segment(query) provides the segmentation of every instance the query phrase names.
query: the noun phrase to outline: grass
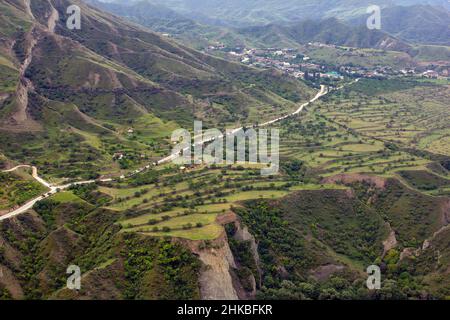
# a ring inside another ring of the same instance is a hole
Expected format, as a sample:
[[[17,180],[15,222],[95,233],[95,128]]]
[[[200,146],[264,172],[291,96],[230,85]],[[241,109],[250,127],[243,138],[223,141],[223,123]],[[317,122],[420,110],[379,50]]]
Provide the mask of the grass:
[[[419,147],[425,150],[429,151],[433,153],[445,155],[450,156],[450,134],[447,130],[443,132],[442,131],[438,131],[432,134],[421,139],[419,143]]]
[[[349,188],[347,187],[342,185],[328,184],[306,184],[302,185],[298,185],[291,188],[290,189],[290,190],[295,191],[314,190],[346,190]]]
[[[430,45],[423,45],[416,48],[419,52],[418,53],[414,58],[415,60],[420,61],[438,61],[436,60],[448,61],[450,58],[450,47],[446,46]]]
[[[219,225],[215,224],[211,224],[204,227],[186,230],[176,230],[168,232],[144,232],[144,234],[160,237],[162,236],[166,236],[178,238],[183,238],[191,240],[213,240],[219,237],[223,233],[223,228]]]
[[[85,142],[93,147],[98,149],[101,148],[102,145],[101,140],[97,135],[89,133],[85,131],[80,130],[75,128],[71,128],[75,133],[81,135],[85,140]]]
[[[153,227],[157,227],[160,229],[167,227],[171,229],[181,229],[189,224],[195,227],[197,223],[201,223],[201,225],[209,225],[214,223],[217,217],[217,214],[192,214],[190,215],[177,217],[162,221],[154,225],[147,225],[124,229],[128,232],[134,232],[132,231],[141,232],[145,232],[152,231]]]
[[[10,60],[5,57],[1,55],[0,56],[0,65],[8,67],[12,69],[16,69],[14,70],[18,71],[16,67]]]
[[[139,192],[145,189],[154,189],[154,185],[144,185],[142,186],[130,188],[110,188],[101,186],[99,189],[100,191],[113,197],[129,197],[133,196],[136,192]]]
[[[151,220],[158,220],[163,221],[163,217],[168,216],[172,218],[175,218],[187,211],[186,208],[179,208],[169,211],[167,211],[156,214],[152,213],[141,215],[137,217],[120,221],[120,224],[125,227],[130,226],[134,226],[146,224]],[[226,203],[224,204],[215,204],[205,205],[199,206],[195,208],[195,212],[203,214],[213,214],[213,213],[217,214],[230,209],[231,204]],[[188,217],[192,217],[192,214],[188,216]]]
[[[262,198],[269,199],[273,199],[282,197],[290,193],[288,191],[266,190],[261,191],[259,190],[255,190],[257,191],[253,191],[239,192],[235,194],[225,197],[225,199],[229,202],[235,202]]]
[[[405,151],[389,147],[392,142],[404,147],[410,146],[427,132],[429,126],[436,121],[434,117],[446,112],[444,97],[433,87],[433,94],[427,93],[429,84],[413,85],[409,83],[397,84],[390,83],[367,83],[352,91],[329,96],[323,101],[310,106],[308,112],[276,124],[281,130],[281,141],[280,156],[283,163],[295,160],[302,160],[313,182],[323,177],[337,174],[366,172],[384,176],[393,175],[398,171],[416,169],[428,164],[429,160],[414,156]],[[112,197],[106,208],[124,213],[125,218],[119,222],[125,232],[143,232],[160,236],[164,235],[185,233],[187,238],[210,239],[217,235],[215,224],[216,216],[242,201],[257,199],[279,199],[295,191],[328,190],[347,189],[343,186],[314,184],[306,177],[306,183],[296,184],[297,179],[280,174],[273,177],[261,178],[259,174],[260,164],[236,164],[231,166],[221,165],[213,167],[194,167],[182,172],[174,167],[153,175],[156,180],[134,179],[128,179],[99,187],[99,191]],[[124,139],[123,145],[113,146],[102,134],[76,128],[71,131],[79,137],[75,144],[81,142],[84,148],[92,148],[103,154],[126,150],[129,154],[134,150],[139,155],[145,145],[153,145],[158,141],[166,140],[172,129],[178,126],[173,122],[164,120],[152,114],[146,114],[129,123],[115,123],[107,119],[100,122]],[[61,202],[79,201],[78,197],[66,192],[53,196]],[[71,161],[68,154],[56,154],[54,161]],[[411,101],[410,94],[424,94],[424,99],[420,101]],[[154,148],[163,154],[164,142]],[[410,111],[405,105],[410,102],[415,103]],[[131,136],[126,132],[132,126],[135,132]],[[294,183],[288,190],[282,187],[287,183]],[[198,223],[202,224],[202,228],[191,228]],[[170,228],[170,232],[163,232],[162,228]],[[134,186],[138,181],[142,186]],[[159,231],[153,233],[155,226]],[[419,114],[420,109],[426,110]],[[249,185],[254,189],[248,190]]]
[[[15,92],[15,91],[17,87],[19,75],[18,71],[14,68],[11,68],[11,67],[7,60],[2,60],[2,58],[0,55],[0,87],[1,93],[10,93]]]
[[[128,200],[120,202],[108,207],[115,210],[124,210],[133,208],[137,206],[144,208],[150,206],[146,203],[150,203],[151,200],[156,201],[160,198],[163,198],[162,194],[166,194],[164,190],[152,189],[151,191],[142,196],[138,197],[134,197]],[[193,191],[188,190],[181,192],[177,193],[178,196],[188,196],[193,194]],[[168,191],[167,189],[167,193],[169,194],[173,193]]]
[[[384,174],[390,171],[394,172],[398,167],[420,165],[427,163],[421,159],[410,160],[414,158],[406,153],[392,151],[386,148],[384,143],[359,132],[358,128],[366,128],[358,126],[350,132],[348,128],[349,123],[341,124],[335,111],[331,111],[331,117],[327,112],[332,108],[324,108],[320,105],[310,113],[300,118],[286,121],[281,125],[285,139],[281,140],[280,155],[282,159],[297,159],[305,162],[311,167],[321,172],[322,177],[347,172],[370,172]]]
[[[173,210],[160,213],[156,214],[153,213],[141,215],[135,218],[127,219],[120,222],[121,225],[125,227],[141,225],[146,224],[151,220],[163,221],[163,217],[176,217],[183,213],[184,210],[180,208],[180,209]]]
[[[62,191],[64,192],[59,192],[51,196],[51,199],[55,201],[63,203],[74,202],[84,202],[83,200],[74,194],[70,191]]]
[[[102,263],[97,267],[96,266],[95,270],[99,270],[104,269],[113,264],[117,259],[118,258],[112,258]]]
[[[343,152],[374,152],[378,151],[383,150],[384,146],[383,146],[379,144],[374,145],[368,144],[350,144],[352,145],[347,145],[343,146]]]
[[[46,187],[29,177],[26,171],[21,171],[23,172],[18,174],[14,173],[0,173],[0,210],[12,209],[14,206],[21,205],[34,198],[35,198],[49,190]]]

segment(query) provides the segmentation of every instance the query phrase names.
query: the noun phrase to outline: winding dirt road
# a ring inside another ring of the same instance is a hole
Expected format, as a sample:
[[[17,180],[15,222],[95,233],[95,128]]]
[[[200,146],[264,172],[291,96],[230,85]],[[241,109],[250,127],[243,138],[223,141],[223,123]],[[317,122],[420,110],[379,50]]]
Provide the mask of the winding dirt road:
[[[302,112],[304,108],[313,103],[321,97],[329,93],[327,87],[321,84],[321,88],[317,95],[309,101],[303,104],[294,112],[286,115],[266,122],[255,126],[256,127],[263,127],[280,121],[285,119],[296,115]],[[169,162],[173,160],[179,156],[176,154],[171,154],[171,155],[158,161],[157,165]],[[205,143],[210,142],[216,139],[220,139],[225,136],[221,135],[216,137],[202,140],[199,142],[192,144],[192,146],[200,145]],[[242,127],[231,130],[227,135],[231,135],[244,128]],[[182,150],[187,152],[188,147]]]
[[[38,175],[38,170],[35,166],[25,165],[19,165],[15,167],[1,172],[12,172],[20,168],[32,168],[32,177],[37,181],[46,187],[50,189],[50,190],[40,196],[29,201],[23,205],[16,209],[6,214],[0,216],[0,221],[8,219],[24,213],[33,207],[35,203],[44,199],[56,193],[60,190],[68,189],[70,187],[76,185],[80,185],[94,183],[98,181],[101,182],[109,182],[113,179],[89,180],[71,183],[63,185],[53,185],[48,182]]]
[[[98,182],[109,182],[114,180],[110,179],[91,180],[76,182],[64,185],[53,185],[46,181],[38,175],[38,170],[36,167],[28,165],[19,165],[15,167],[2,172],[12,172],[20,168],[25,167],[32,168],[32,175],[34,179],[49,189],[46,193],[30,201],[18,208],[4,215],[0,216],[0,221],[14,217],[26,212],[34,206],[34,204],[56,193],[60,190],[63,190],[75,185],[80,185]],[[301,105],[296,111],[292,113],[255,126],[256,127],[263,127],[296,115],[302,112],[304,108],[313,103],[330,92],[325,85],[321,85],[320,91],[316,95],[316,96],[309,101]],[[178,157],[180,155],[172,154],[171,155],[158,161],[156,164],[161,164],[169,162]],[[132,176],[144,171],[151,166],[144,167],[134,171],[128,176]],[[196,143],[197,145],[212,141],[216,138],[209,138]],[[229,132],[228,135],[232,134],[244,128],[240,127]],[[347,84],[348,85],[358,81],[359,79],[356,80]],[[335,90],[339,90],[345,86],[341,86]],[[221,136],[217,138],[224,138]]]

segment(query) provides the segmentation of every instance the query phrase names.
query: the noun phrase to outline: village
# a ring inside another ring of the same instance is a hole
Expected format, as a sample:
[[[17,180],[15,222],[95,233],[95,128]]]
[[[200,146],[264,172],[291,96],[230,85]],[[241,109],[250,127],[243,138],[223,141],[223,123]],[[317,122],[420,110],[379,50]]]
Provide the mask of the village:
[[[326,82],[344,80],[345,77],[354,78],[371,78],[410,77],[432,79],[445,79],[450,80],[450,65],[446,66],[430,66],[419,68],[414,67],[397,69],[387,65],[378,65],[372,68],[352,65],[334,65],[316,61],[305,53],[309,49],[316,49],[325,48],[343,51],[347,55],[354,55],[363,56],[369,54],[359,49],[315,42],[304,45],[305,51],[294,48],[252,48],[238,47],[230,48],[222,44],[212,45],[204,49],[205,53],[213,54],[219,52],[225,55],[227,59],[245,64],[253,67],[262,68],[273,68],[281,71],[287,75],[313,82]]]

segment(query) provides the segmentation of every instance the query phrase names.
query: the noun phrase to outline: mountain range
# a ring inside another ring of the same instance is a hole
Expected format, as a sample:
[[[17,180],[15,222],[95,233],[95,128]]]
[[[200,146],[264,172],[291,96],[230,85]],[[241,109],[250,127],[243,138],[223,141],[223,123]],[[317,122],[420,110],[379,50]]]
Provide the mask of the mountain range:
[[[361,8],[368,8],[362,2],[357,4],[347,1],[324,2],[320,1],[313,3],[299,1],[285,5],[290,8],[297,6],[309,6],[298,11],[307,10],[308,16],[291,16],[285,17],[271,16],[261,10],[267,6],[267,12],[282,14],[283,10],[278,8],[279,4],[268,2],[259,3],[251,10],[257,10],[257,19],[250,19],[245,13],[252,8],[249,2],[235,4],[229,1],[220,2],[213,6],[211,2],[197,6],[187,1],[179,1],[167,3],[152,1],[123,2],[119,1],[108,3],[95,0],[89,2],[103,9],[149,27],[154,30],[172,35],[188,44],[198,47],[205,47],[207,43],[218,42],[237,46],[246,44],[255,46],[292,45],[314,41],[359,47],[410,51],[410,47],[418,44],[443,45],[450,45],[450,12],[446,3],[439,1],[420,2],[416,1],[388,1],[380,4],[381,8],[382,30],[367,30],[366,21],[369,15]],[[215,16],[216,10],[224,20],[202,19],[202,11],[206,11],[208,17]],[[227,5],[239,12],[233,13],[226,10]],[[234,16],[240,23],[232,21]],[[191,12],[187,8],[197,8]],[[230,22],[223,22],[230,18]]]
[[[441,6],[423,5],[414,5],[412,6],[395,6],[383,9],[381,12],[382,22],[382,30],[400,39],[417,44],[443,45],[450,46],[450,11]],[[365,16],[352,19],[348,22],[355,25],[364,25],[366,21]]]
[[[246,1],[232,0],[227,0],[223,1],[217,0],[147,0],[151,3],[164,6],[181,14],[184,16],[204,23],[211,24],[223,25],[231,27],[241,26],[248,26],[271,23],[296,22],[307,19],[320,19],[332,17],[338,18],[342,20],[347,20],[362,15],[366,15],[366,11],[368,7],[374,4],[373,1],[367,0],[289,0],[285,1],[263,0],[250,0]],[[444,0],[383,0],[376,3],[383,9],[398,6],[429,5],[450,9],[450,4]],[[109,2],[127,4],[140,2],[140,0],[130,1],[118,0],[108,1]]]

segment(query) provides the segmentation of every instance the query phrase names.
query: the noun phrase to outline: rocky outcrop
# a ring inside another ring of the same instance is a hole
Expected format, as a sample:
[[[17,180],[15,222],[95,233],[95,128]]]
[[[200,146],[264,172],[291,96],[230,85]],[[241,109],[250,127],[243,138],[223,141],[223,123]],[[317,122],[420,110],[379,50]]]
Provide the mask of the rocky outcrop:
[[[33,57],[33,50],[37,43],[34,27],[25,36],[24,46],[25,56],[21,66],[20,65],[19,81],[16,89],[15,98],[15,107],[11,115],[6,119],[2,125],[2,128],[12,131],[19,131],[17,132],[26,131],[28,132],[33,131],[41,131],[42,129],[41,125],[30,116],[28,108],[29,108],[29,94],[34,91],[33,83],[26,76],[26,72],[32,61]]]
[[[219,299],[234,300],[239,298],[233,284],[233,280],[231,274],[231,269],[236,267],[232,253],[228,245],[225,240],[222,247],[216,249],[204,250],[199,253],[199,258],[205,265],[205,270],[201,273],[199,281],[200,281],[201,291],[202,298],[208,300],[221,300]]]
[[[396,237],[395,231],[391,228],[391,226],[387,221],[386,226],[388,231],[389,229],[389,234],[387,238],[383,241],[383,249],[384,247],[383,253],[383,257],[392,249],[396,247],[398,243]]]
[[[55,31],[55,28],[58,22],[59,18],[59,13],[50,3],[51,9],[50,15],[49,13],[48,16],[48,20],[47,24],[48,30],[52,33],[56,32]]]
[[[230,247],[229,239],[224,229],[220,237],[212,241],[191,241],[180,239],[174,240],[180,242],[196,254],[203,265],[199,275],[199,282],[201,294],[201,298],[205,300],[225,300],[252,299],[255,297],[257,288],[261,286],[261,271],[259,265],[259,256],[257,250],[257,244],[254,237],[245,226],[243,228],[235,213],[231,212],[227,212],[217,218],[217,222],[223,226],[231,224],[235,226],[235,232],[232,238],[237,241],[245,241],[250,243],[250,247],[251,253],[254,258],[257,269],[257,274],[251,274],[245,277],[245,286],[243,283],[242,275],[239,274],[242,268],[237,261]]]
[[[223,234],[217,239],[213,241],[182,241],[186,245],[198,256],[203,265],[200,272],[199,279],[201,298],[205,300],[238,300],[238,295],[234,286],[234,282],[232,278],[232,269],[237,267],[230,249],[225,232]]]

